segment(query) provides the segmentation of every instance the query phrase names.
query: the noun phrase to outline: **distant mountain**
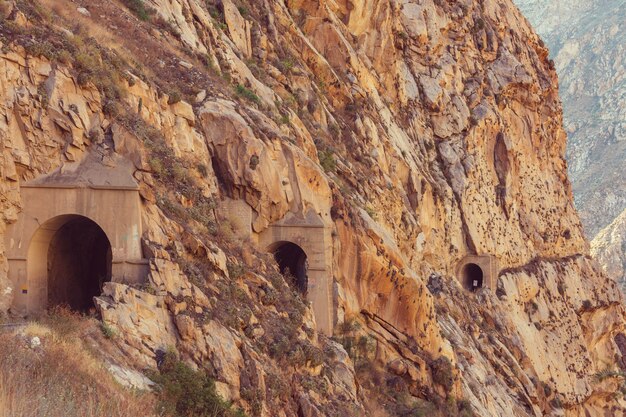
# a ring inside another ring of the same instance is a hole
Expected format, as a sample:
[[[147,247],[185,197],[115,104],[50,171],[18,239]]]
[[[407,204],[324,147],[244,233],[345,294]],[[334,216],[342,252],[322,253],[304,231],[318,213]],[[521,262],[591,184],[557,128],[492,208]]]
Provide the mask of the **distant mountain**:
[[[517,0],[517,4],[546,43],[555,62],[560,81],[560,94],[563,102],[564,122],[569,138],[567,153],[570,178],[573,185],[576,205],[580,213],[588,238],[593,239],[600,230],[610,224],[626,207],[626,0],[592,0],[583,2],[572,0]]]

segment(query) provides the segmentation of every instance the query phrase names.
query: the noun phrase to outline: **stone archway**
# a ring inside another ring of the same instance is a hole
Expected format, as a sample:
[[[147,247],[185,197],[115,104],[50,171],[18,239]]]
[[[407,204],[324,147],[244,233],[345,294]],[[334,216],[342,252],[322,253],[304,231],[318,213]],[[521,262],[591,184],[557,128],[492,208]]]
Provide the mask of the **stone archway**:
[[[57,305],[66,305],[76,311],[85,312],[94,306],[93,297],[100,295],[104,282],[112,279],[112,250],[108,237],[99,225],[89,218],[78,215],[60,215],[49,220],[38,228],[30,242],[27,258],[30,286],[40,288],[46,297],[39,300],[40,308],[51,307]]]
[[[23,209],[15,223],[8,225],[5,235],[5,246],[9,267],[8,274],[14,289],[12,310],[19,314],[37,313],[52,304],[65,303],[82,312],[90,306],[93,295],[98,295],[101,281],[106,280],[127,284],[144,282],[149,270],[148,261],[142,257],[141,237],[142,231],[140,199],[137,187],[54,184],[24,184],[20,187]],[[92,288],[83,290],[81,278],[96,273]],[[94,259],[82,246],[90,246],[99,254]],[[86,258],[96,262],[99,266],[80,265]],[[60,280],[53,278],[67,273],[74,278]],[[70,265],[68,259],[73,256],[77,265]],[[52,272],[52,280],[48,283],[49,267]],[[76,252],[82,255],[72,255],[70,252]]]
[[[469,291],[473,292],[482,288],[495,289],[495,283],[494,281],[497,277],[497,259],[490,255],[468,255],[458,263],[456,273],[458,279],[463,288]]]
[[[480,266],[474,263],[468,263],[463,267],[462,276],[462,284],[465,289],[471,291],[475,291],[483,287],[484,275],[483,271]]]
[[[291,281],[292,286],[305,296],[307,295],[308,287],[308,262],[306,253],[300,246],[292,242],[286,241],[280,241],[271,245],[266,249],[273,254],[275,259],[279,266],[280,271],[287,279]]]
[[[331,239],[330,234],[317,214],[310,211],[305,215],[298,215],[291,213],[286,216],[282,220],[271,225],[260,234],[258,242],[259,247],[273,253],[283,273],[287,267],[292,275],[295,269],[295,285],[306,298],[311,303],[318,328],[327,335],[331,335],[333,327],[332,269]]]

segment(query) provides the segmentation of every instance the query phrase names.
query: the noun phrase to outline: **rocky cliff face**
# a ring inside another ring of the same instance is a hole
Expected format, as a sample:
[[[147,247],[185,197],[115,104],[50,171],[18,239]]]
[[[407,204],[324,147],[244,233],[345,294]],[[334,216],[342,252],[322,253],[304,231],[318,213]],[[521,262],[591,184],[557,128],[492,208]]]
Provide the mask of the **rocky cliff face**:
[[[626,5],[623,1],[557,2],[530,0],[520,0],[516,2],[548,45],[560,79],[560,91],[563,102],[565,127],[569,137],[567,157],[576,203],[587,234],[591,239],[618,216],[626,206],[626,186],[623,171],[626,152],[626,87],[624,62],[626,38],[623,22],[626,17]]]
[[[591,243],[591,252],[594,257],[601,264],[607,275],[615,279],[620,283],[623,292],[626,291],[626,210],[612,222],[612,223],[598,233]]]
[[[569,137],[566,155],[576,203],[587,235],[593,242],[593,253],[611,277],[617,279],[624,288],[623,257],[623,248],[626,244],[624,234],[617,232],[622,221],[620,214],[626,207],[626,180],[624,174],[626,151],[626,75],[624,64],[626,37],[623,22],[626,17],[626,4],[622,1],[594,2],[552,2],[529,0],[520,0],[516,2],[545,41],[555,62],[560,81],[560,92],[563,102],[565,127]]]
[[[119,332],[119,347],[138,367],[155,366],[161,350],[174,346],[185,360],[212,372],[220,393],[256,416],[405,415],[412,413],[495,416],[606,415],[624,410],[619,377],[595,378],[595,374],[622,364],[624,313],[620,292],[590,258],[566,174],[565,141],[555,71],[541,42],[511,2],[414,2],[406,0],[218,2],[189,0],[160,1],[128,2],[135,14],[116,2],[44,0],[2,3],[1,106],[3,228],[17,219],[22,208],[20,184],[51,173],[71,172],[94,156],[112,167],[120,157],[129,161],[142,198],[143,246],[151,270],[144,285],[107,283],[96,304],[104,322]],[[311,309],[300,301],[256,242],[278,221],[314,215],[330,238],[323,252],[333,279],[334,337],[320,335]],[[458,277],[461,260],[479,254],[492,264],[491,287],[469,292]],[[5,310],[16,290],[6,278],[8,264],[4,256],[0,276]],[[232,215],[231,201],[242,203],[250,217]]]

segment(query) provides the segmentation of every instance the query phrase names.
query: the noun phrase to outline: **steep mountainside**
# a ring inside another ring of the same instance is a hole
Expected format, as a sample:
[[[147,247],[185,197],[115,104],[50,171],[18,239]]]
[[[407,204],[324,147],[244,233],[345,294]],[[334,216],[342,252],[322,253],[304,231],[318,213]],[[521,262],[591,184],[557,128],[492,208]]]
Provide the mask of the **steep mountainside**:
[[[625,315],[621,293],[592,260],[573,201],[564,158],[566,141],[554,67],[543,44],[511,1],[309,0],[218,1],[182,0],[118,1],[21,0],[0,3],[0,136],[1,140],[0,305],[13,317],[54,300],[88,289],[55,283],[73,268],[71,249],[89,245],[96,237],[72,231],[70,218],[102,208],[120,225],[137,212],[116,213],[123,199],[86,197],[139,190],[141,224],[110,240],[109,252],[103,248],[104,269],[95,284],[106,282],[95,306],[129,368],[157,368],[168,349],[215,378],[217,392],[253,416],[400,416],[409,415],[546,416],[606,416],[626,412],[619,369],[626,364]],[[130,242],[140,239],[144,262],[119,262]],[[51,219],[26,217],[69,204],[72,208]],[[134,283],[126,272],[145,270],[145,279]],[[34,235],[20,235],[24,224],[38,224]],[[309,293],[297,294],[302,279]],[[54,195],[74,195],[58,202]]]
[[[624,175],[626,154],[626,61],[626,0],[592,1],[571,1],[517,0],[517,4],[547,44],[559,75],[561,97],[563,102],[565,127],[569,137],[567,157],[575,198],[587,236],[591,239],[603,228],[612,222],[626,207],[626,175]]]
[[[624,293],[626,293],[626,210],[609,225],[598,233],[591,243],[591,252],[595,259],[597,259],[604,269],[607,275],[617,280],[620,284]]]

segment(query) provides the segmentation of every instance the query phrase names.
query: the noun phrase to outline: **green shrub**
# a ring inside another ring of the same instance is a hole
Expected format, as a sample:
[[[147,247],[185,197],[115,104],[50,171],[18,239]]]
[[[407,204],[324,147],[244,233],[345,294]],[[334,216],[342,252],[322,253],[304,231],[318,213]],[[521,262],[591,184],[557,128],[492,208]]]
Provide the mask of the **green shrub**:
[[[290,119],[289,114],[284,114],[278,119],[278,123],[282,125],[284,124],[288,124],[290,123]]]
[[[27,45],[26,50],[28,54],[38,57],[42,56],[52,61],[56,56],[55,47],[51,43],[47,41],[42,42],[34,42]]]
[[[116,334],[115,330],[107,324],[103,322],[102,322],[100,326],[102,332],[105,337],[105,338],[110,339],[115,338]]]
[[[43,109],[47,109],[49,104],[49,97],[46,89],[44,83],[40,83],[37,88],[37,94],[39,97],[40,102]]]
[[[249,12],[247,8],[248,7],[243,6],[239,6],[238,9],[239,12],[242,17],[244,17],[248,16]]]
[[[431,367],[433,382],[442,386],[445,388],[446,392],[450,392],[453,386],[454,381],[453,370],[452,364],[448,358],[443,356],[435,360],[431,365]]]
[[[120,115],[121,111],[121,107],[120,103],[115,100],[110,99],[106,99],[104,102],[103,107],[103,112],[108,116],[115,118]]]
[[[143,1],[144,0],[123,0],[123,2],[127,8],[141,20],[146,21],[150,20],[151,10],[147,9]]]
[[[325,172],[334,172],[336,169],[336,161],[334,157],[334,152],[330,149],[325,149],[318,152],[318,157],[320,162],[320,166],[324,169]]]
[[[280,61],[279,66],[283,71],[284,72],[289,72],[294,68],[295,64],[294,60],[290,57]]]
[[[251,90],[240,84],[237,84],[235,88],[237,95],[255,103],[258,104],[260,103],[260,98]]]
[[[260,158],[256,155],[252,155],[250,158],[249,165],[250,169],[255,170],[258,165],[260,161]]]
[[[231,404],[225,401],[217,394],[214,381],[203,371],[195,371],[186,364],[177,359],[175,353],[167,352],[159,368],[159,373],[155,373],[151,376],[158,388],[160,413],[177,417],[244,417],[245,413],[240,410],[234,410]]]
[[[197,165],[197,169],[200,174],[203,178],[206,178],[208,175],[208,169],[207,165],[203,164],[204,163],[200,163]]]
[[[181,101],[182,99],[182,97],[180,91],[177,90],[173,90],[169,92],[168,97],[168,104],[171,105],[175,104]]]
[[[215,210],[216,205],[215,201],[209,198],[203,197],[201,198],[197,198],[192,207],[188,208],[189,215],[191,218],[204,225],[210,230],[216,230],[215,223],[214,208]]]
[[[227,269],[229,273],[230,278],[232,279],[236,279],[242,276],[245,272],[245,267],[243,264],[239,263],[227,262]]]
[[[377,214],[373,208],[369,205],[366,205],[364,209],[370,217],[374,220],[378,219],[377,218]]]
[[[171,173],[174,180],[178,182],[183,182],[186,180],[187,176],[187,172],[184,166],[179,162],[175,162],[172,166],[171,169]]]
[[[163,176],[165,174],[166,170],[164,165],[161,159],[157,157],[154,157],[149,160],[149,164],[151,169],[155,175],[159,176]]]
[[[274,339],[270,341],[268,348],[269,355],[276,359],[284,358],[292,349],[292,344],[290,340],[284,335],[278,334]]]

